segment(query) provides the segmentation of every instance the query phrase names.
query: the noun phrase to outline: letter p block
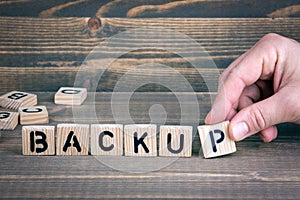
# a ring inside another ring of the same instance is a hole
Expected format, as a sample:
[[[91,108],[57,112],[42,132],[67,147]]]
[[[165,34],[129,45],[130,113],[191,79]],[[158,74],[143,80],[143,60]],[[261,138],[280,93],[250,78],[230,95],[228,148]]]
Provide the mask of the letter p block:
[[[229,121],[226,121],[221,123],[213,125],[208,125],[198,126],[198,130],[201,142],[201,144],[203,152],[205,158],[208,158],[220,156],[232,153],[236,151],[236,149],[235,142],[229,138],[228,131]]]

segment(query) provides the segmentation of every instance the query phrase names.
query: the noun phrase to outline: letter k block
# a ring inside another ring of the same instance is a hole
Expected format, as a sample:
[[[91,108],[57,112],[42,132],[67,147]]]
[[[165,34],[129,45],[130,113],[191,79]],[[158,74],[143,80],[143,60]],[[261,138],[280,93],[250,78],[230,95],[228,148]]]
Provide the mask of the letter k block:
[[[125,156],[157,156],[157,136],[156,138],[157,130],[157,126],[152,124],[136,124],[132,125],[125,125],[124,130],[124,138],[125,152]]]

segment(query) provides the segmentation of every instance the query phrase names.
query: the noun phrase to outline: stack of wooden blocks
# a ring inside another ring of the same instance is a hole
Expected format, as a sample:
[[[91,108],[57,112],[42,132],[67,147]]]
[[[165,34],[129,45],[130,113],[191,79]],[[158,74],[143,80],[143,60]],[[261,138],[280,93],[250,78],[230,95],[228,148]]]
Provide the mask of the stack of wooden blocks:
[[[45,106],[36,106],[37,102],[37,95],[22,92],[14,91],[0,97],[0,105],[5,108],[17,110],[19,112],[12,112],[4,111],[0,112],[0,129],[11,130],[15,128],[18,123],[18,116],[20,116],[20,124],[29,126],[23,126],[22,131],[22,149],[24,155],[86,155],[90,155],[131,156],[144,156],[151,157],[156,156],[187,157],[191,157],[192,153],[193,130],[193,126],[160,126],[159,133],[160,139],[157,141],[157,126],[153,124],[133,124],[124,126],[119,124],[92,124],[91,126],[87,124],[58,124],[55,135],[55,126],[47,125],[35,125],[38,124],[49,124],[48,112]],[[197,126],[203,152],[205,158],[210,158],[232,153],[236,151],[235,143],[229,138],[228,131],[229,121],[214,125]],[[87,92],[85,88],[81,88],[61,87],[55,95],[55,104],[74,105],[81,105],[87,97]]]

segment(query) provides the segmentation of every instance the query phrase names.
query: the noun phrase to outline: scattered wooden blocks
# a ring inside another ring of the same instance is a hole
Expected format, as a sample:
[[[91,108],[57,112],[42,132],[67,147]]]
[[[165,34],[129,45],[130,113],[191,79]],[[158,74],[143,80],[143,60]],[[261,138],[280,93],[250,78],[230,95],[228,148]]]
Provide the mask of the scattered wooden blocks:
[[[125,156],[157,156],[157,140],[156,138],[157,126],[152,124],[135,124],[133,125],[125,125],[124,130],[124,140],[125,152]]]
[[[235,142],[230,139],[228,133],[228,129],[229,121],[227,121],[214,125],[208,125],[198,126],[198,130],[200,137],[203,153],[205,158],[208,158],[215,157],[232,153],[236,151],[236,149]]]
[[[20,124],[24,125],[33,124],[46,124],[49,122],[48,118],[48,114],[47,110],[45,106],[35,106],[33,107],[22,107],[19,109],[20,117]]]
[[[55,104],[72,105],[80,105],[83,103],[87,96],[87,92],[86,88],[82,88],[66,87],[61,87],[55,95]]]
[[[94,155],[111,155],[118,156],[116,155],[122,156],[123,154],[123,125],[117,124],[94,124],[92,125],[91,126],[91,154]]]
[[[0,112],[0,130],[14,130],[15,128],[18,124],[18,119],[19,113],[15,112],[1,111]]]
[[[56,146],[56,151],[57,155],[88,155],[89,145],[89,125],[85,124],[59,124],[57,125]]]
[[[54,155],[55,153],[55,127],[53,126],[23,126],[22,129],[22,149],[23,155]]]
[[[159,155],[162,156],[184,157],[191,157],[192,151],[192,133],[193,127],[191,126],[160,126],[160,140]]]
[[[16,91],[12,91],[8,93],[1,96],[0,97],[0,106],[5,108],[17,110],[21,107],[29,106],[33,106],[37,104],[37,95],[23,92]]]

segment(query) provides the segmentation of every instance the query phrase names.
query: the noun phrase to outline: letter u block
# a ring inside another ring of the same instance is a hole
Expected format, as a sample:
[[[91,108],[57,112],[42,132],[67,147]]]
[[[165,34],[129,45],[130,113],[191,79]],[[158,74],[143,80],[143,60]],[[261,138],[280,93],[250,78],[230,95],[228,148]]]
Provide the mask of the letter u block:
[[[55,127],[53,126],[23,126],[22,129],[22,149],[23,155],[54,155],[55,153]]]
[[[57,155],[88,155],[89,145],[89,125],[85,124],[58,124],[57,126],[56,145],[56,149]]]
[[[91,155],[109,155],[122,156],[123,154],[123,125],[117,124],[92,124],[91,127]]]
[[[191,157],[192,151],[192,135],[193,127],[191,126],[161,126],[160,129],[160,138],[159,155],[162,156],[183,157]]]
[[[229,121],[226,121],[221,123],[213,125],[208,125],[198,126],[198,130],[201,142],[202,150],[205,158],[208,158],[220,156],[232,153],[236,151],[236,149],[235,142],[229,138],[228,131]]]
[[[124,130],[124,138],[125,152],[125,156],[157,156],[157,136],[156,138],[157,130],[157,126],[152,124],[136,124],[132,125],[125,125]]]

